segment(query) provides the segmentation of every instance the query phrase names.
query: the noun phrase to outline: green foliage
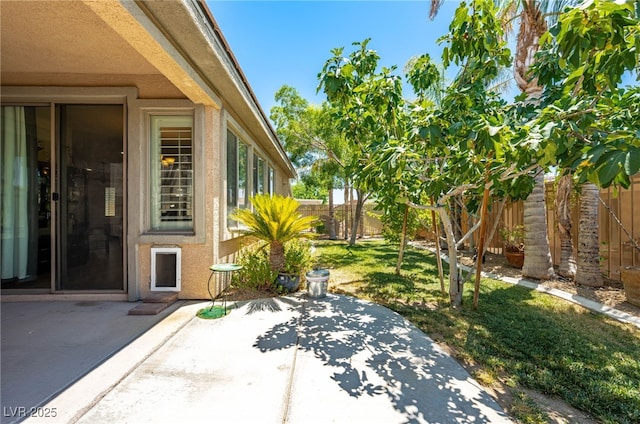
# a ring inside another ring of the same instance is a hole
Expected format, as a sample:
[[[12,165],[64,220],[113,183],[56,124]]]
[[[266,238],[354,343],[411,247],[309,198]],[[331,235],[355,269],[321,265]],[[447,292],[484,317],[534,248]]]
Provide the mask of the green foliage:
[[[292,185],[292,194],[294,198],[299,199],[316,199],[321,200],[326,204],[328,197],[328,189],[324,186],[319,184],[318,181],[310,180],[303,178],[302,180]]]
[[[640,9],[637,2],[615,2],[596,0],[586,2],[579,8],[567,9],[541,41],[542,47],[536,59],[537,63],[533,69],[534,75],[545,88],[541,105],[535,117],[527,124],[540,152],[539,159],[542,164],[557,165],[574,170],[580,183],[588,180],[601,187],[617,184],[628,188],[631,176],[640,170],[640,90],[638,86],[620,88],[624,73],[635,72],[636,79],[640,78]]]
[[[255,245],[244,250],[239,254],[238,263],[243,268],[234,274],[234,285],[241,288],[246,288],[250,289],[275,291],[275,280],[277,276],[277,272],[271,271],[268,254],[264,245]]]
[[[250,198],[254,210],[244,209],[237,209],[231,217],[247,227],[240,231],[246,236],[254,237],[267,242],[277,241],[283,243],[294,239],[314,237],[314,233],[309,231],[317,224],[317,218],[312,216],[303,216],[298,212],[299,204],[295,199],[279,195],[258,194]]]
[[[321,106],[311,105],[303,98],[299,94],[295,88],[285,85],[277,91],[275,98],[278,103],[272,108],[270,117],[273,122],[279,138],[283,143],[286,151],[292,161],[299,170],[299,174],[307,187],[313,187],[315,191],[321,187],[325,190],[342,185],[338,182],[347,176],[344,163],[348,161],[350,153],[344,140],[331,116],[333,112],[329,104],[325,102]]]
[[[525,239],[524,227],[521,225],[517,225],[512,227],[505,227],[500,230],[501,236],[504,242],[505,250],[512,252],[524,252],[524,237]]]
[[[302,276],[308,271],[312,269],[313,264],[313,260],[309,243],[307,240],[292,240],[285,244],[284,248],[285,266],[284,272],[290,274]]]
[[[250,199],[254,210],[244,209],[238,209],[232,214],[231,218],[238,221],[247,228],[240,231],[245,236],[250,236],[269,243],[270,266],[273,271],[280,271],[285,267],[284,244],[295,239],[313,238],[316,234],[310,231],[318,222],[318,218],[313,216],[302,216],[298,211],[299,203],[292,198],[279,195],[257,194]]]
[[[409,248],[405,254],[406,275],[395,275],[396,248],[386,242],[370,241],[353,248],[337,242],[316,242],[316,249],[332,269],[333,289],[373,300],[397,311],[436,340],[452,346],[459,358],[478,363],[484,374],[489,374],[513,387],[529,388],[559,398],[603,422],[612,423],[634,423],[640,421],[640,330],[630,325],[624,325],[547,294],[489,279],[482,279],[480,308],[474,311],[471,304],[472,291],[470,286],[465,292],[466,303],[458,310],[450,308],[440,295],[435,256],[428,252]],[[532,412],[518,417],[521,422],[546,422],[534,407]]]
[[[396,203],[394,208],[389,208],[386,213],[381,216],[380,219],[384,225],[383,230],[383,235],[386,240],[393,243],[399,243],[401,239],[405,208],[405,204]],[[411,208],[408,215],[406,232],[409,239],[413,239],[419,229],[426,228],[430,231],[432,227],[431,212],[423,210],[417,210]]]

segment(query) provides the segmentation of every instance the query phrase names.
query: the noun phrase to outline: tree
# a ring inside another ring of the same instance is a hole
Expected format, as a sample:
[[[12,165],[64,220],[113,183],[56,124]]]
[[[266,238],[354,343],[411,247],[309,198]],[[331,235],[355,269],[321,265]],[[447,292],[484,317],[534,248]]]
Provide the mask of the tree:
[[[334,116],[342,133],[347,141],[353,154],[350,161],[345,166],[356,188],[357,196],[356,210],[352,225],[350,244],[355,244],[357,231],[363,212],[364,203],[369,195],[373,181],[369,178],[369,173],[363,171],[367,164],[371,164],[371,154],[381,144],[392,138],[397,139],[403,135],[403,104],[401,81],[399,77],[393,74],[395,68],[384,68],[378,70],[379,57],[375,51],[367,48],[370,39],[353,43],[356,48],[348,56],[344,56],[344,48],[337,48],[332,50],[333,57],[329,58],[318,76],[319,82],[318,91],[322,90],[326,95],[329,102],[335,110]]]
[[[551,2],[535,0],[501,0],[499,4],[499,15],[502,27],[508,30],[512,29],[512,22],[517,18],[519,22],[516,45],[514,65],[514,78],[523,95],[525,103],[536,103],[543,92],[536,78],[532,77],[529,71],[535,59],[535,54],[539,47],[539,39],[547,30],[547,20],[554,18],[565,5],[572,3],[571,1],[561,0]],[[545,200],[544,196],[545,188],[542,168],[535,170],[536,177],[536,185],[530,198],[525,199],[524,204],[525,228],[525,262],[523,268],[523,275],[535,278],[542,279],[551,277],[554,273],[548,237]],[[430,14],[432,18],[436,15],[442,0],[432,0]]]
[[[640,7],[632,2],[610,2],[597,0],[583,3],[580,7],[565,11],[554,26],[541,38],[541,47],[533,67],[533,75],[545,89],[536,116],[528,125],[531,130],[533,143],[539,152],[541,163],[571,169],[575,174],[579,185],[589,181],[592,185],[582,185],[583,203],[581,225],[593,225],[598,206],[596,187],[607,187],[613,184],[629,187],[630,176],[640,171],[640,89],[637,85],[633,87],[620,87],[623,75],[635,71],[637,81],[640,74]],[[577,283],[596,285],[601,284],[597,230],[581,226],[578,253]]]
[[[572,236],[571,202],[573,187],[572,175],[569,173],[559,178],[555,196],[555,208],[557,225],[561,246],[561,255],[558,270],[558,274],[567,278],[574,279],[576,275],[576,261],[574,255],[574,248]]]
[[[303,98],[299,94],[295,88],[285,85],[276,92],[275,97],[278,104],[272,108],[270,117],[276,127],[276,131],[292,161],[301,171],[302,182],[306,185],[322,185],[326,191],[329,201],[329,239],[336,239],[335,228],[333,194],[333,189],[339,186],[340,177],[346,178],[346,169],[344,163],[349,157],[348,145],[335,126],[331,116],[332,112],[328,104],[324,103],[320,106],[311,105]]]
[[[284,244],[289,241],[302,238],[312,238],[316,234],[309,231],[317,222],[317,218],[312,216],[302,216],[298,211],[299,203],[292,198],[279,195],[257,194],[250,199],[253,206],[253,211],[249,209],[238,209],[232,214],[232,219],[237,220],[247,227],[241,231],[243,236],[254,237],[268,243],[270,267],[272,271],[283,271],[285,264]]]
[[[395,196],[403,202],[417,208],[434,210],[439,214],[444,226],[450,258],[449,295],[452,306],[457,307],[462,303],[462,289],[465,279],[459,275],[456,256],[457,248],[471,233],[458,240],[453,230],[449,200],[455,196],[464,195],[467,208],[472,212],[488,208],[489,193],[501,198],[526,196],[531,190],[532,183],[527,174],[531,167],[531,155],[526,145],[517,145],[516,140],[521,139],[513,107],[508,109],[498,93],[489,88],[501,68],[511,63],[511,57],[502,36],[502,30],[496,19],[496,10],[491,1],[477,0],[467,5],[463,2],[457,9],[447,35],[440,40],[446,42],[442,55],[443,66],[456,65],[459,69],[457,76],[442,94],[440,103],[436,109],[427,98],[429,91],[438,86],[441,73],[427,54],[416,60],[407,72],[418,98],[416,102],[408,106],[409,120],[406,139],[392,139],[375,149],[373,164],[364,170],[373,174],[371,178],[380,188],[387,187],[387,197]],[[486,224],[485,216],[472,231]]]

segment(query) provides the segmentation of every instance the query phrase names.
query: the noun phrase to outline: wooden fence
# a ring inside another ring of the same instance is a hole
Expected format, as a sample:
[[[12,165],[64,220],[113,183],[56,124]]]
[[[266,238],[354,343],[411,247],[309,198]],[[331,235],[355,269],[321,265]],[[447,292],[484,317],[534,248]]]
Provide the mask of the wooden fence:
[[[631,238],[640,243],[640,173],[632,178],[632,183],[629,189],[604,189],[600,191],[599,225],[600,253],[602,270],[605,277],[616,280],[620,280],[620,268],[627,266],[640,266],[640,252],[632,246]],[[556,224],[554,203],[555,195],[555,182],[547,182],[546,187],[546,201],[549,241],[554,264],[558,265],[560,257],[560,241]],[[490,215],[489,223],[499,220],[498,228],[509,227],[523,224],[524,217],[523,202],[519,201],[506,205],[501,217],[497,217],[495,211]],[[366,237],[381,235],[383,226],[376,214],[374,205],[366,204],[363,222],[358,234]],[[572,201],[572,232],[575,258],[577,256],[580,197],[574,194]],[[303,215],[314,215],[320,217],[328,226],[328,205],[302,205],[299,209]],[[345,222],[347,205],[340,205],[335,207],[336,234],[339,239],[344,237]],[[501,255],[504,244],[498,230],[489,244],[488,250]],[[466,231],[472,223],[464,213],[462,217],[462,231]],[[431,234],[429,230],[425,234]]]
[[[367,237],[373,237],[382,235],[382,230],[383,226],[375,210],[375,205],[366,203],[364,209],[364,215],[358,231],[358,236]],[[305,216],[311,215],[319,217],[323,221],[325,228],[324,233],[328,235],[329,215],[329,206],[326,204],[302,204],[299,208],[299,212]],[[340,205],[334,205],[334,219],[336,227],[336,236],[339,238],[344,238],[345,232],[345,228],[347,224],[347,217],[349,216],[347,203]],[[355,201],[352,206],[355,212]],[[349,224],[349,234],[351,229]]]
[[[636,175],[632,180],[632,184],[629,189],[604,189],[600,191],[599,226],[600,252],[602,270],[605,277],[616,280],[620,280],[620,268],[627,266],[640,266],[640,252],[632,246],[631,238],[640,241],[640,175]],[[550,246],[554,264],[558,265],[560,257],[560,238],[557,230],[554,205],[555,195],[555,186],[552,181],[546,184],[546,201],[548,230]],[[523,224],[523,201],[507,205],[502,215],[499,228]],[[580,197],[575,194],[572,200],[572,232],[574,248],[574,254],[577,258]],[[502,238],[497,233],[489,245],[489,249],[494,253],[502,253]],[[496,219],[495,214],[488,222]]]

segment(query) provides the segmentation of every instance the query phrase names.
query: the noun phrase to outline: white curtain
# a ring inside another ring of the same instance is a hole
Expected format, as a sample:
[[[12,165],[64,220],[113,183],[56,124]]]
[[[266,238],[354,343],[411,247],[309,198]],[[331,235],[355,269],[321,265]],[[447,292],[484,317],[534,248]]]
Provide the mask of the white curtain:
[[[29,144],[28,128],[25,107],[3,106],[1,116],[2,138],[1,137],[2,179],[0,183],[1,195],[0,211],[2,216],[1,221],[1,273],[2,279],[24,279],[32,275],[35,262],[33,256],[33,248],[37,242],[32,235],[34,230],[30,224],[32,220],[32,194],[34,190],[31,183],[36,169],[32,165],[34,161],[33,148]]]

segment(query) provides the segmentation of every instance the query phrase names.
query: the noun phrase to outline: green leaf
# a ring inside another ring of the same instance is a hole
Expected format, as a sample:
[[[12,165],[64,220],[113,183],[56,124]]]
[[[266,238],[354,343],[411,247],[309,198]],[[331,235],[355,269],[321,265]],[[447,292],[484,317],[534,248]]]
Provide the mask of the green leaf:
[[[626,153],[626,157],[624,163],[624,168],[627,175],[631,176],[637,173],[640,169],[640,149],[636,148],[630,148],[628,152]]]
[[[619,172],[621,167],[621,160],[619,160],[619,156],[624,156],[624,152],[617,152],[605,161],[602,167],[598,169],[597,173],[598,179],[600,183],[603,187],[608,187],[614,179]]]

